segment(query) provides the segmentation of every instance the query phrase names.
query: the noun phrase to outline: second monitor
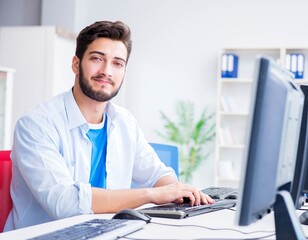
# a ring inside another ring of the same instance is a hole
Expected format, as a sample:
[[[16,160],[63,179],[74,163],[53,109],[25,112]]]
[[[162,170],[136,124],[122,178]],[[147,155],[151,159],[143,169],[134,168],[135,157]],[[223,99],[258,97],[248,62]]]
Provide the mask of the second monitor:
[[[286,70],[267,57],[261,57],[256,60],[254,85],[252,92],[252,101],[246,141],[246,150],[245,154],[237,207],[237,223],[242,226],[248,225],[259,220],[265,215],[269,213],[274,205],[276,236],[277,239],[305,239],[304,235],[299,222],[292,199],[289,192],[282,189],[289,189],[290,184],[292,183],[297,151],[298,142],[303,108],[304,96],[299,87],[293,83],[294,77]]]

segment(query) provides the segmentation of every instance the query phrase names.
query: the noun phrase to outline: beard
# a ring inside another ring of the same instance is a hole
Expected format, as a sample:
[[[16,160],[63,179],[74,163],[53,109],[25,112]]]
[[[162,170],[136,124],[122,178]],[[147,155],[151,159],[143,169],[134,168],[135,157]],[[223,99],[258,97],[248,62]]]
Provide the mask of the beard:
[[[89,81],[84,77],[83,70],[81,65],[80,63],[79,70],[79,84],[82,91],[85,95],[93,100],[100,102],[105,102],[110,100],[117,95],[122,85],[123,81],[122,82],[119,87],[110,93],[107,93],[103,91],[103,87],[101,91],[96,91],[89,85]],[[100,78],[103,76],[96,76],[92,78]],[[114,86],[113,82],[112,83]]]

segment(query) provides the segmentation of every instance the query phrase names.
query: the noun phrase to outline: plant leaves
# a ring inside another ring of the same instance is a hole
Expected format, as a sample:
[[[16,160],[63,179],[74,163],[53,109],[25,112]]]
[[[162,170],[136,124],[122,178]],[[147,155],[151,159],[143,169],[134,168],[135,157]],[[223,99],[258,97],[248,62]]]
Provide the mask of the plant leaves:
[[[215,131],[216,125],[214,119],[215,113],[208,113],[207,109],[203,109],[201,116],[194,122],[195,114],[194,104],[189,101],[177,101],[175,107],[176,119],[172,120],[165,114],[161,111],[159,112],[164,123],[164,131],[162,132],[156,131],[157,134],[164,139],[177,145],[179,149],[180,171],[180,176],[184,177],[184,182],[189,182],[192,176],[192,172],[196,170],[204,160],[205,160],[210,156],[211,152],[206,149],[206,144],[214,140],[215,136]]]

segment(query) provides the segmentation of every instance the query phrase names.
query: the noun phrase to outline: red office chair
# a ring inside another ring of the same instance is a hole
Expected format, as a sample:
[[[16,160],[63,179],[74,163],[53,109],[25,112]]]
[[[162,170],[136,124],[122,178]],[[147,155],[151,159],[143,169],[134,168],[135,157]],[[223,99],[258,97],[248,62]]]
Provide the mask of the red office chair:
[[[1,214],[0,215],[0,232],[3,232],[3,229],[7,218],[9,213],[12,208],[12,202],[10,194],[10,185],[12,173],[12,165],[11,161],[10,156],[11,151],[7,150],[1,150],[0,153],[0,210]]]

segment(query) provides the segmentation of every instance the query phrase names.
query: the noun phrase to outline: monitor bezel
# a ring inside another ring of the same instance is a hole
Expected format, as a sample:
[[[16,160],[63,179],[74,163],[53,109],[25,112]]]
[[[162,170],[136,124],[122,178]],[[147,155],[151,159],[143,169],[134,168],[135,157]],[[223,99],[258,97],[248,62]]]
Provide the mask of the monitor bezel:
[[[301,124],[300,135],[298,145],[298,149],[296,162],[293,181],[292,181],[290,193],[294,203],[296,209],[300,209],[306,201],[306,197],[305,194],[308,190],[305,186],[305,181],[307,181],[308,174],[307,176],[308,166],[308,126],[308,85],[301,85],[300,87],[305,97]]]

